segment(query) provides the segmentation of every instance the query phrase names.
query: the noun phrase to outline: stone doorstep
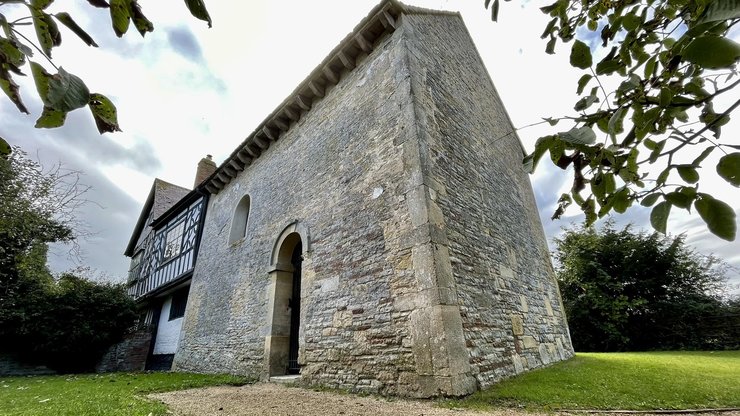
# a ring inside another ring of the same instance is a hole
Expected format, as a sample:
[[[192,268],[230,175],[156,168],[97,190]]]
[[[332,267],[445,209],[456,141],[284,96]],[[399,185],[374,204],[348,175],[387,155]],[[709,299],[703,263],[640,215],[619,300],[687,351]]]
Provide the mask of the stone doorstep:
[[[271,376],[269,379],[269,382],[274,383],[285,384],[294,383],[300,381],[302,375],[298,374],[296,375]]]

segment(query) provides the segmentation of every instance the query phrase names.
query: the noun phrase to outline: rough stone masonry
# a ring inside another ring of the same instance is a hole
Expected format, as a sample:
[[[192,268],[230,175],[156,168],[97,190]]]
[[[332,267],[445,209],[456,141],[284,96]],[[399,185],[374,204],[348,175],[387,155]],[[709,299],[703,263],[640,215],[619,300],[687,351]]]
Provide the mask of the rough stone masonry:
[[[279,374],[289,338],[285,311],[300,303],[300,328],[297,338],[301,383],[407,396],[464,395],[518,373],[573,356],[568,328],[529,180],[521,168],[522,146],[459,14],[419,9],[386,0],[374,9],[305,82],[317,95],[292,98],[243,144],[246,153],[236,151],[210,178],[211,195],[174,368],[181,370],[245,374],[265,379]],[[246,195],[248,203],[245,237],[231,242],[230,231]],[[290,253],[300,240],[302,253],[299,277],[289,264]],[[300,300],[291,299],[285,287],[295,278],[300,278]],[[271,140],[255,136],[264,132]]]

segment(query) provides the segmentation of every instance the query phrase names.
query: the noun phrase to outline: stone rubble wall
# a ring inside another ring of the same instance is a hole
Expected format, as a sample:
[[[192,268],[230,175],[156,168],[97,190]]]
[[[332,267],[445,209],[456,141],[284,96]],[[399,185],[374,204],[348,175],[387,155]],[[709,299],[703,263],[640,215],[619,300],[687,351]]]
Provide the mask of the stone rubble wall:
[[[149,328],[136,331],[126,335],[122,341],[110,347],[106,353],[101,358],[96,366],[95,371],[100,373],[105,372],[129,372],[144,371],[149,351],[152,338],[152,332]]]
[[[416,290],[409,240],[406,173],[409,169],[403,157],[402,144],[409,135],[411,123],[408,73],[404,70],[397,37],[386,36],[377,43],[370,56],[359,59],[355,70],[343,74],[339,84],[331,88],[293,127],[217,195],[211,196],[178,351],[173,365],[177,370],[237,373],[264,377],[270,258],[275,241],[286,226],[296,220],[308,229],[310,240],[302,267],[300,358],[304,383],[400,395],[417,388],[414,356],[408,318],[414,308],[413,295]],[[250,194],[251,206],[245,238],[229,246],[228,233],[236,205],[245,194]]]
[[[572,357],[573,351],[558,289],[528,176],[522,169],[523,150],[508,116],[461,19],[449,16],[429,15],[407,16],[413,32],[409,46],[416,107],[421,108],[419,122],[426,134],[427,148],[423,156],[430,210],[438,213],[436,222],[448,238],[436,246],[448,252],[461,314],[469,360],[481,388],[518,373]]]
[[[521,169],[522,151],[504,110],[459,15],[411,14],[400,17],[396,31],[379,39],[370,55],[360,57],[354,70],[346,73],[295,125],[210,201],[174,367],[178,371],[227,372],[265,378],[266,374],[265,341],[270,332],[270,263],[274,244],[286,226],[297,221],[309,236],[302,266],[300,357],[302,383],[363,391],[419,397],[468,394],[505,377],[573,355],[543,233],[528,178]],[[237,203],[248,193],[251,202],[246,237],[229,245],[229,232]]]

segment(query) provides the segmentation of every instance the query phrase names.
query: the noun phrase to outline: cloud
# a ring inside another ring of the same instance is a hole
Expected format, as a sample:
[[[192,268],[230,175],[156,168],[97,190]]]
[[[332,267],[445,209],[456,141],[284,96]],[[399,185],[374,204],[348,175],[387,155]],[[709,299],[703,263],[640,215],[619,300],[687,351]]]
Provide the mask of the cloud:
[[[201,48],[197,40],[189,29],[181,26],[181,27],[166,29],[168,39],[171,47],[182,56],[197,61],[203,61],[203,56]]]

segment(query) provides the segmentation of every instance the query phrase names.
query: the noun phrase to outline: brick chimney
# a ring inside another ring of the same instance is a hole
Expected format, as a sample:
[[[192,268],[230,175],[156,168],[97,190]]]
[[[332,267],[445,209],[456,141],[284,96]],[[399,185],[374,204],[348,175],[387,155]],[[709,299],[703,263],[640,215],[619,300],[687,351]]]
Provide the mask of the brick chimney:
[[[216,171],[217,167],[215,163],[212,159],[212,155],[209,154],[204,158],[201,159],[198,164],[194,182],[194,188],[199,185],[212,174]]]

